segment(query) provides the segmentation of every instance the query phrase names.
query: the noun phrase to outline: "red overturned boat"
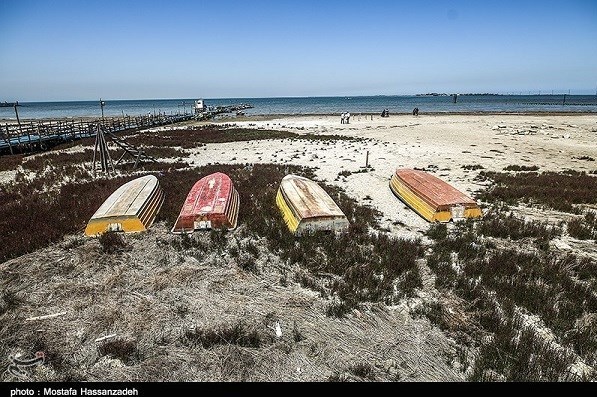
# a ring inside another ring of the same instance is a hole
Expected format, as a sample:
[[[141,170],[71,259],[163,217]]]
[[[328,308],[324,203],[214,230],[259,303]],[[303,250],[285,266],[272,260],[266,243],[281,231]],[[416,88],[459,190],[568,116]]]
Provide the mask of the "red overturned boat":
[[[197,181],[190,191],[186,199],[175,224],[171,232],[177,234],[184,233],[191,233],[196,230],[220,228],[234,229],[237,225],[239,206],[239,196],[230,178],[225,174],[219,172],[208,175]]]

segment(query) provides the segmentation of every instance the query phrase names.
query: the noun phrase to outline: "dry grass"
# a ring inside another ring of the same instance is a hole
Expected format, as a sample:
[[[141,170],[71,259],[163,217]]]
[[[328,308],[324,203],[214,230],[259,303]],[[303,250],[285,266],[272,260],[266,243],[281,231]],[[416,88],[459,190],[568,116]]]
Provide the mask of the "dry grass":
[[[549,241],[562,232],[556,226],[541,222],[520,220],[497,207],[481,221],[460,223],[449,228],[444,225],[433,225],[427,234],[434,242],[427,263],[434,273],[436,287],[446,295],[454,294],[463,300],[465,311],[460,317],[470,319],[463,328],[450,323],[445,304],[440,300],[420,312],[467,345],[480,347],[474,358],[470,374],[470,380],[546,381],[594,379],[597,362],[595,338],[589,335],[594,326],[594,321],[588,314],[597,311],[597,296],[593,293],[597,282],[597,262],[590,258],[558,254],[549,250]],[[571,374],[570,367],[579,362],[589,365],[588,370]],[[536,316],[542,325],[529,325],[528,316]],[[512,245],[509,241],[527,239],[524,245]],[[557,343],[547,336],[554,333]]]
[[[571,212],[575,211],[575,204],[597,204],[597,195],[593,192],[597,191],[597,178],[589,174],[570,170],[564,173],[546,172],[541,173],[529,172],[515,174],[488,172],[483,171],[478,175],[482,179],[490,179],[493,183],[492,187],[477,197],[488,202],[503,202],[513,205],[522,202],[533,205],[541,205],[558,210]]]
[[[591,210],[587,210],[582,218],[574,218],[567,222],[567,230],[569,235],[577,239],[586,240],[592,239],[593,240],[597,240],[597,216],[595,212]]]
[[[26,355],[42,349],[48,358],[45,365],[31,375],[31,380],[209,381],[326,380],[334,373],[351,373],[350,368],[359,373],[354,351],[359,351],[363,362],[374,368],[375,380],[393,380],[398,376],[418,380],[462,380],[458,372],[444,362],[442,353],[454,349],[446,339],[422,320],[404,321],[406,313],[366,304],[344,318],[327,317],[325,311],[330,301],[293,282],[293,273],[306,271],[288,266],[276,255],[268,250],[256,239],[244,235],[243,228],[226,234],[222,243],[229,247],[239,240],[244,247],[249,238],[259,249],[259,275],[243,270],[236,261],[215,246],[209,233],[196,233],[188,238],[187,248],[181,252],[174,248],[183,237],[171,235],[165,222],[159,222],[144,234],[123,236],[128,249],[107,254],[98,239],[86,239],[74,248],[66,241],[0,265],[1,286],[4,291],[9,284],[18,289],[4,296],[0,321],[7,326],[0,328],[0,358],[20,352]],[[28,317],[54,313],[66,311],[67,315],[32,323],[23,320]],[[279,283],[282,268],[289,275],[285,287]],[[280,326],[282,336],[276,337],[275,324]],[[98,337],[117,335],[96,343]],[[5,373],[2,380],[10,380]]]
[[[258,139],[340,139],[336,137],[208,126],[204,128],[130,134],[126,139],[169,161],[143,164],[133,175],[95,179],[80,165],[90,161],[90,150],[71,157],[59,152],[5,161],[12,167],[24,166],[12,183],[0,186],[0,232],[4,244],[0,248],[0,367],[6,368],[8,355],[46,352],[46,364],[29,373],[32,381],[275,381],[516,380],[594,380],[597,363],[597,263],[592,256],[566,255],[552,250],[552,239],[567,237],[559,224],[526,220],[501,206],[494,206],[481,221],[431,225],[424,239],[406,239],[380,231],[380,212],[361,204],[336,187],[320,183],[352,222],[349,231],[339,235],[322,233],[297,238],[288,231],[274,202],[279,181],[289,172],[315,179],[313,169],[286,165],[261,164],[213,165],[191,169],[184,161],[185,149],[208,143]],[[527,203],[578,212],[578,204],[595,204],[595,177],[582,173],[482,173],[481,178],[491,178],[495,184],[480,196],[488,202]],[[84,239],[81,234],[90,216],[114,190],[130,179],[155,172],[167,197],[151,230],[137,234],[107,233],[99,239]],[[216,171],[230,175],[240,195],[239,227],[233,231],[218,230],[190,235],[171,235],[169,231],[191,186],[200,178]],[[595,234],[595,213],[589,211],[566,223],[567,234],[577,239]],[[25,321],[30,317],[62,312],[66,315],[44,320]],[[5,372],[0,380],[14,380]]]

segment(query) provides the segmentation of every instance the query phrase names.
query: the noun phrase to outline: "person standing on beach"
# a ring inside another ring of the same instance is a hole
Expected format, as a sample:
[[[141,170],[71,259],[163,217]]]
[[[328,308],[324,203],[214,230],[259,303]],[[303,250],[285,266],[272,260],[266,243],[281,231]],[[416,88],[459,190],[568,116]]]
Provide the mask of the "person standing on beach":
[[[345,113],[342,113],[341,116],[341,124],[344,124],[345,120]]]
[[[349,124],[350,113],[348,112],[347,111],[345,118],[346,116],[346,124]]]

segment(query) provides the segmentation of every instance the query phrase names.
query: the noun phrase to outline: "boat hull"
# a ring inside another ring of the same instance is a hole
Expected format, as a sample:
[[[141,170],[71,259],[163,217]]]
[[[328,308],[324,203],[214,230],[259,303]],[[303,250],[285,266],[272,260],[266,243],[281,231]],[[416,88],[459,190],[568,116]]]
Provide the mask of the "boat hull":
[[[325,231],[342,232],[348,229],[349,223],[345,215],[327,193],[316,183],[306,178],[294,175],[287,175],[283,179],[277,192],[276,199],[276,203],[290,232],[296,235],[301,235],[318,231]]]
[[[121,186],[109,196],[93,215],[87,225],[85,231],[85,236],[98,236],[109,231],[119,231],[127,233],[145,231],[151,226],[164,201],[164,194],[155,176],[149,175],[128,182]]]
[[[482,217],[482,211],[474,200],[440,179],[423,171],[404,169],[397,169],[390,180],[389,186],[392,192],[403,202],[429,222],[447,222],[454,220]]]
[[[172,229],[172,233],[178,234],[183,233],[191,234],[196,230],[202,230],[218,228],[234,229],[237,225],[239,207],[240,203],[239,195],[232,182],[226,174],[220,173],[215,173],[207,176],[196,182],[189,192],[182,207],[176,222]]]

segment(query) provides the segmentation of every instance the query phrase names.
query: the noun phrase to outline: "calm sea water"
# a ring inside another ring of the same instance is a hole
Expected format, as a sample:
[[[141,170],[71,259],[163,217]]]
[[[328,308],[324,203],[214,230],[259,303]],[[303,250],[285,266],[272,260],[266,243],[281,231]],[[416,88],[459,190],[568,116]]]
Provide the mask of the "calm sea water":
[[[459,95],[455,104],[451,96],[376,96],[330,97],[236,98],[213,99],[205,98],[205,104],[212,106],[229,105],[247,103],[255,107],[244,112],[248,115],[259,115],[282,114],[286,115],[307,114],[337,114],[347,111],[353,113],[380,113],[384,109],[388,109],[391,114],[412,112],[413,108],[418,107],[421,113],[430,112],[452,112],[456,113],[483,112],[597,112],[597,95],[565,95]],[[99,100],[93,101],[49,102],[21,102],[18,108],[19,118],[24,119],[98,117],[102,115]],[[105,100],[104,116],[135,116],[151,113],[173,114],[193,111],[192,107],[196,97],[187,99],[145,100]],[[0,107],[0,119],[16,119],[15,112],[13,107]]]

